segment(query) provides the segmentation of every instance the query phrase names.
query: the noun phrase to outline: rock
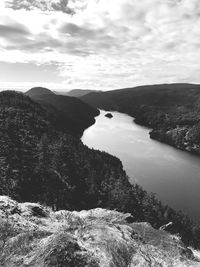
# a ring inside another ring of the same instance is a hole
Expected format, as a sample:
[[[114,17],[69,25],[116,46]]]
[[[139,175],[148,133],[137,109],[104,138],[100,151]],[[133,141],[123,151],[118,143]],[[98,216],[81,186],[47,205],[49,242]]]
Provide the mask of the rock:
[[[113,115],[110,113],[106,113],[105,116],[106,117],[111,119],[112,117],[113,119]]]
[[[133,223],[134,221],[134,219],[132,215],[130,217],[129,215],[126,219],[126,222],[129,223]]]
[[[42,205],[35,203],[31,203],[25,202],[27,203],[19,204],[18,207],[20,209],[24,216],[28,216],[41,217],[48,217],[48,210],[43,207]]]
[[[11,209],[10,213],[13,214],[21,214],[21,210],[17,207],[13,207],[15,208]]]
[[[62,232],[54,234],[46,243],[41,250],[37,252],[32,260],[29,264],[35,266],[41,266],[64,267],[66,266],[71,267],[86,267],[84,266],[93,267],[98,267],[98,260],[84,248],[79,245],[77,239],[68,233]]]
[[[160,227],[159,230],[165,230],[165,231],[172,227],[173,223],[171,222],[168,223]]]
[[[10,198],[11,197],[5,196],[0,196],[0,210],[6,210],[7,212],[11,212],[10,211],[18,206],[18,203]]]
[[[163,230],[156,230],[148,223],[144,222],[140,223],[136,223],[130,214],[125,214],[112,210],[108,210],[99,208],[91,210],[75,211],[59,211],[55,212],[48,208],[36,203],[18,203],[7,197],[0,197],[1,221],[0,226],[4,225],[4,228],[0,227],[0,236],[4,237],[5,242],[0,259],[0,266],[18,267],[66,267],[106,267],[149,266],[150,261],[152,266],[197,266],[197,256],[194,257],[192,250],[188,248],[183,244],[178,236],[172,235]],[[196,256],[199,251],[195,251]]]
[[[47,217],[48,215],[41,207],[35,206],[36,207],[32,207],[32,215],[38,217]]]

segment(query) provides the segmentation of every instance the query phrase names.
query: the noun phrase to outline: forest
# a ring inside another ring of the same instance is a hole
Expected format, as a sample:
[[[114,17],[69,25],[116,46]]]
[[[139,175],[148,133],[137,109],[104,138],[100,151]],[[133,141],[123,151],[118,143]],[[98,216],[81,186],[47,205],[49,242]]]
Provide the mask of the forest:
[[[83,102],[77,98],[63,95],[59,95],[50,90],[46,88],[40,87],[35,87],[24,93],[29,97],[43,106],[56,118],[55,120],[58,127],[58,124],[61,129],[65,128],[73,135],[79,137],[82,135],[84,130],[90,126],[95,123],[94,117],[99,115],[99,110]]]
[[[65,123],[63,128],[57,122],[57,115],[53,116],[52,110],[46,106],[34,101],[29,97],[23,94],[12,91],[5,91],[0,93],[0,194],[9,196],[20,202],[29,201],[38,202],[49,206],[56,210],[62,209],[73,210],[92,209],[90,208],[100,207],[108,209],[114,209],[123,212],[128,212],[132,214],[131,221],[142,221],[151,223],[153,227],[159,228],[161,226],[170,222],[173,222],[170,232],[180,234],[185,244],[200,248],[200,227],[180,211],[176,211],[160,202],[153,193],[149,194],[137,184],[131,185],[119,159],[106,153],[91,149],[84,145],[79,138],[70,131]]]

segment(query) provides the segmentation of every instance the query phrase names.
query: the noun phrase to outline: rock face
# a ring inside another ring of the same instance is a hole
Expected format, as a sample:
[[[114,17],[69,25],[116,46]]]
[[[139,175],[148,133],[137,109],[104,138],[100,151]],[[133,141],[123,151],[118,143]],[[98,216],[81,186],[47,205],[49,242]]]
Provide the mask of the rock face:
[[[113,115],[111,113],[107,113],[106,112],[105,117],[109,118],[113,118]]]
[[[178,236],[174,236],[162,230],[156,230],[147,223],[137,223],[131,222],[131,215],[98,208],[89,211],[71,212],[64,210],[54,212],[50,209],[34,203],[18,203],[9,198],[4,196],[0,196],[0,266],[16,267],[21,266],[44,267],[52,266],[57,267],[113,267],[148,266],[200,266],[200,264],[194,256],[191,250],[185,247]]]

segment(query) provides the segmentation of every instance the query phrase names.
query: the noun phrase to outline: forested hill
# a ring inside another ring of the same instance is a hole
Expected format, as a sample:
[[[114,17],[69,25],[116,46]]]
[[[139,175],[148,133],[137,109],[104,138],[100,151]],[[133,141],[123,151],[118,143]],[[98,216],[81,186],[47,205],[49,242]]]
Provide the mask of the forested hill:
[[[53,92],[48,89],[39,87],[35,87],[26,92],[25,94],[33,99],[39,103],[55,116],[57,117],[57,124],[71,132],[72,134],[80,137],[85,129],[92,125],[95,121],[94,117],[99,114],[99,110],[87,104],[76,98],[67,96],[59,95],[54,94]]]
[[[89,93],[93,92],[93,90],[85,89],[84,90],[78,89],[74,89],[66,93],[66,95],[74,97],[80,97]]]
[[[39,97],[43,95],[55,95],[55,93],[48,89],[43,87],[35,87],[33,88],[32,88],[25,93],[27,96],[32,97]]]
[[[8,195],[19,201],[23,201],[39,202],[50,206],[57,210],[58,209],[78,210],[99,207],[126,212],[130,212],[132,216],[131,220],[138,221],[146,221],[151,223],[155,228],[172,221],[173,225],[171,232],[176,233],[180,233],[185,243],[194,245],[200,247],[199,227],[180,212],[176,212],[167,206],[162,205],[153,194],[148,194],[139,186],[130,184],[121,164],[120,160],[106,153],[90,149],[83,144],[80,139],[73,136],[57,127],[56,122],[50,113],[39,104],[35,102],[23,94],[10,91],[0,92],[0,195]]]
[[[200,154],[200,85],[190,84],[165,84],[163,85],[159,85],[143,86],[105,92],[95,93],[91,93],[80,98],[82,100],[89,104],[102,109],[121,111],[135,117],[137,123],[148,126],[154,130],[150,134],[152,138],[162,141],[181,149],[191,151]]]

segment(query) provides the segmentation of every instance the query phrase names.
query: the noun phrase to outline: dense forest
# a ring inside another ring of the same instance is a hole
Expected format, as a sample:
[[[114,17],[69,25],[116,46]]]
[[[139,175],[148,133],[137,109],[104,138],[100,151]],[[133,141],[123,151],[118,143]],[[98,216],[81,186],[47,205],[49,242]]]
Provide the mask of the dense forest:
[[[136,122],[149,127],[153,129],[150,134],[151,138],[167,143],[181,149],[193,152],[200,154],[200,85],[188,84],[166,84],[162,85],[158,85],[144,86],[104,92],[93,92],[79,98],[92,106],[108,110],[114,110],[126,113],[134,117]]]
[[[80,139],[74,136],[68,131],[58,125],[56,117],[52,116],[52,112],[47,109],[27,96],[23,94],[12,91],[0,92],[0,194],[8,195],[19,201],[30,201],[39,202],[50,206],[55,210],[62,209],[75,210],[88,209],[98,207],[113,209],[124,212],[129,212],[133,215],[129,220],[138,221],[147,221],[157,228],[169,222],[173,222],[171,229],[171,233],[179,233],[185,243],[196,247],[200,247],[200,227],[194,223],[187,217],[180,212],[175,211],[169,207],[164,205],[156,198],[154,194],[149,194],[136,184],[132,185],[128,182],[128,178],[119,159],[106,153],[90,149],[82,143]]]
[[[94,117],[99,115],[99,110],[79,100],[78,98],[60,95],[57,95],[53,92],[48,89],[40,87],[35,87],[26,92],[25,94],[45,107],[48,111],[52,113],[52,116],[56,117],[57,125],[60,125],[60,128],[65,128],[74,135],[78,136],[78,137],[82,136],[84,130],[90,126],[95,123]]]

